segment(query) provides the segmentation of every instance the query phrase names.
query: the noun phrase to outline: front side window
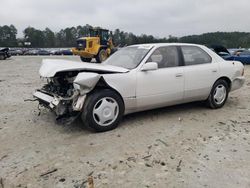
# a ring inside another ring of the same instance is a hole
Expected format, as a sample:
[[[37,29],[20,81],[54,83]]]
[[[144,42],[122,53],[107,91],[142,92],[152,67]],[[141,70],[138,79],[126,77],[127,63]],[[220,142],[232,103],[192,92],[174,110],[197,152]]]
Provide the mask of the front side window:
[[[191,65],[196,65],[210,63],[212,62],[212,59],[205,51],[198,47],[194,46],[183,46],[181,47],[184,59],[185,64],[186,66]]]
[[[177,48],[174,46],[166,46],[168,47],[163,47],[157,48],[149,58],[147,61],[148,62],[156,62],[158,64],[158,68],[162,68],[173,67],[179,66],[179,58]]]

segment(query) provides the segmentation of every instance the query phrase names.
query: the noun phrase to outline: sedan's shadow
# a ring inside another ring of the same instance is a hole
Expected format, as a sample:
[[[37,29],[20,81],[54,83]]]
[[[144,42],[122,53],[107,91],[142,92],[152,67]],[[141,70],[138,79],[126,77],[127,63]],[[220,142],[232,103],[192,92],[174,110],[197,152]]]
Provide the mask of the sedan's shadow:
[[[166,107],[150,110],[139,112],[138,112],[124,116],[117,129],[121,128],[121,127],[135,124],[136,125],[137,124],[133,122],[142,121],[147,117],[154,118],[155,117],[159,118],[164,116],[176,114],[177,119],[183,112],[192,110],[192,112],[197,112],[203,109],[204,109],[205,112],[206,106],[201,102],[194,102],[192,103],[183,104],[172,106]],[[61,126],[64,126],[65,128],[63,132],[80,132],[88,134],[89,133],[95,133],[94,131],[85,127],[80,117],[77,119],[72,123],[68,125],[57,124]]]

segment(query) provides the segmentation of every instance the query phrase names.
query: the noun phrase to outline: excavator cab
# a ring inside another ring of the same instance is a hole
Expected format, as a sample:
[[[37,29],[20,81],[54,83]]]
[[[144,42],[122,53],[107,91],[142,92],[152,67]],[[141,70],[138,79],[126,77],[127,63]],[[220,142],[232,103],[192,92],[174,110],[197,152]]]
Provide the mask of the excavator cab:
[[[91,62],[92,58],[95,58],[97,63],[100,63],[107,59],[115,50],[111,36],[109,32],[109,30],[98,28],[90,28],[87,33],[84,34],[84,37],[78,39],[76,43],[78,43],[76,47],[72,49],[73,54],[75,55],[79,55],[80,57],[83,62]]]

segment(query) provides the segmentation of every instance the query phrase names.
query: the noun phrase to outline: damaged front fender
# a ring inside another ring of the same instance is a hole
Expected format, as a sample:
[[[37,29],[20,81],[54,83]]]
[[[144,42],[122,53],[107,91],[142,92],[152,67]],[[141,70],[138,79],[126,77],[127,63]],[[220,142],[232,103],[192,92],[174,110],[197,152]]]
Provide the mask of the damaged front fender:
[[[74,88],[78,90],[79,91],[81,95],[83,95],[89,92],[94,88],[101,77],[102,76],[97,73],[96,73],[82,72],[84,73],[79,73],[76,77],[74,81]]]

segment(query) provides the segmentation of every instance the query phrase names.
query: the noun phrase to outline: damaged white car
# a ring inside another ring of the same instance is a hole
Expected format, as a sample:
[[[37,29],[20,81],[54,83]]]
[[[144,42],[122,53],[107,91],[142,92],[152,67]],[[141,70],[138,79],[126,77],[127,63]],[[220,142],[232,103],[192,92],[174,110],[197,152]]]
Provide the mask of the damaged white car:
[[[171,43],[173,44],[157,44],[137,45],[131,46],[121,49],[101,64],[76,62],[63,60],[44,60],[40,69],[40,76],[47,78],[48,83],[34,93],[34,97],[43,105],[53,110],[59,118],[65,118],[72,120],[80,116],[83,122],[83,124],[97,131],[107,131],[116,128],[123,115],[135,112],[167,106],[195,101],[206,101],[211,108],[219,108],[224,105],[228,97],[229,92],[240,88],[244,82],[244,67],[240,62],[232,61],[225,61],[220,57],[205,46],[188,44]]]

